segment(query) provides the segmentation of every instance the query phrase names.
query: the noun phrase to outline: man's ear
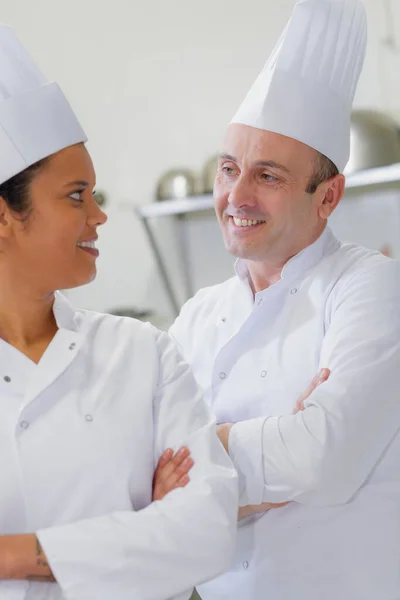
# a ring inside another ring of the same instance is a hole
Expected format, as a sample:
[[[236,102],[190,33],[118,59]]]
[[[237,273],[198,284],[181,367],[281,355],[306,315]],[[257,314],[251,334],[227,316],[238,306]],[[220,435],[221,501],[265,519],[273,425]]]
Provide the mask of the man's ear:
[[[345,184],[345,177],[342,175],[338,175],[321,184],[320,189],[320,193],[321,195],[318,209],[319,215],[322,219],[327,219],[336,208],[344,194]]]

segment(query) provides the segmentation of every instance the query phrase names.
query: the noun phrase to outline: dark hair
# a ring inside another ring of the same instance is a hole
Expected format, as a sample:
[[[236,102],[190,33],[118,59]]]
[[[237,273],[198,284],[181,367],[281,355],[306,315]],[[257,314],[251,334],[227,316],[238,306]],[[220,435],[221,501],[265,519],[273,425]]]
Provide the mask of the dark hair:
[[[318,152],[315,169],[314,173],[306,189],[306,193],[313,194],[321,183],[339,174],[339,171],[334,163],[327,157],[321,153]]]
[[[9,208],[13,211],[21,216],[22,220],[28,219],[31,210],[30,193],[30,186],[35,176],[42,168],[48,159],[46,158],[35,163],[6,181],[0,184],[0,196],[3,197]]]

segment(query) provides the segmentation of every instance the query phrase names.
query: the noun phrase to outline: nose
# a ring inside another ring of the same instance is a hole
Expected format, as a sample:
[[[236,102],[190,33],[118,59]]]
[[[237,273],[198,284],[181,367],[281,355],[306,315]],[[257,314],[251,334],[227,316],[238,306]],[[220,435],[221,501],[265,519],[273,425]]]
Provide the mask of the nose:
[[[100,226],[105,224],[108,218],[99,205],[96,201],[94,197],[93,197],[90,203],[90,208],[88,212],[87,222],[90,227],[96,228]]]
[[[253,185],[247,179],[242,176],[237,178],[232,187],[229,194],[228,201],[230,205],[237,209],[245,207],[253,207],[257,204],[256,195]]]

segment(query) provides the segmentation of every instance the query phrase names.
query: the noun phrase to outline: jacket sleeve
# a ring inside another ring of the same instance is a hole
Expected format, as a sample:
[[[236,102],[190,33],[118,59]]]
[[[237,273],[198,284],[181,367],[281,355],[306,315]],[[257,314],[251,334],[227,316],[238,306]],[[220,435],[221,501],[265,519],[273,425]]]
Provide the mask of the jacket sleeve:
[[[334,294],[331,319],[323,341],[320,357],[320,368],[326,367],[331,370],[330,378],[312,393],[304,410],[295,415],[254,419],[236,424],[232,429],[229,441],[229,452],[239,474],[240,505],[290,501],[313,505],[344,504],[354,496],[374,469],[400,428],[400,404],[398,378],[400,363],[400,264],[394,261],[386,261],[361,271]]]
[[[159,377],[153,405],[155,457],[168,447],[176,448],[183,444],[189,445],[195,464],[190,473],[190,483],[183,489],[174,490],[160,501],[156,502],[137,512],[119,512],[39,531],[38,537],[57,581],[67,600],[109,600],[114,597],[120,600],[163,600],[183,593],[182,598],[188,598],[194,586],[219,574],[230,566],[235,540],[238,504],[237,475],[228,456],[217,438],[214,421],[188,367],[179,356],[173,343],[165,333],[157,333],[157,343],[159,354]]]

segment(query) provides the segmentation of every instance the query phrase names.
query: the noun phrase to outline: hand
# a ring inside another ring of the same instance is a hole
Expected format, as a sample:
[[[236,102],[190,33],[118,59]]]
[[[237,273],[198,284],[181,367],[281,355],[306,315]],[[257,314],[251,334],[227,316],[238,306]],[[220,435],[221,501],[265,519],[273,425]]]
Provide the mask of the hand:
[[[217,434],[227,453],[228,453],[229,439],[230,430],[232,429],[233,425],[234,424],[228,423],[224,424],[217,425]]]
[[[248,516],[253,514],[264,513],[272,509],[278,508],[288,505],[288,501],[283,503],[263,503],[259,505],[250,505],[244,506],[239,508],[238,517],[238,521]]]
[[[301,411],[305,409],[304,403],[316,388],[321,384],[325,382],[329,378],[330,374],[330,370],[326,368],[322,368],[319,372],[313,379],[311,383],[306,390],[300,397],[296,402],[296,406],[292,414],[296,414]]]
[[[170,492],[175,489],[185,487],[189,482],[189,478],[188,473],[194,464],[188,448],[182,447],[174,454],[173,449],[167,449],[160,458],[154,474],[153,483],[153,501],[160,500]]]

